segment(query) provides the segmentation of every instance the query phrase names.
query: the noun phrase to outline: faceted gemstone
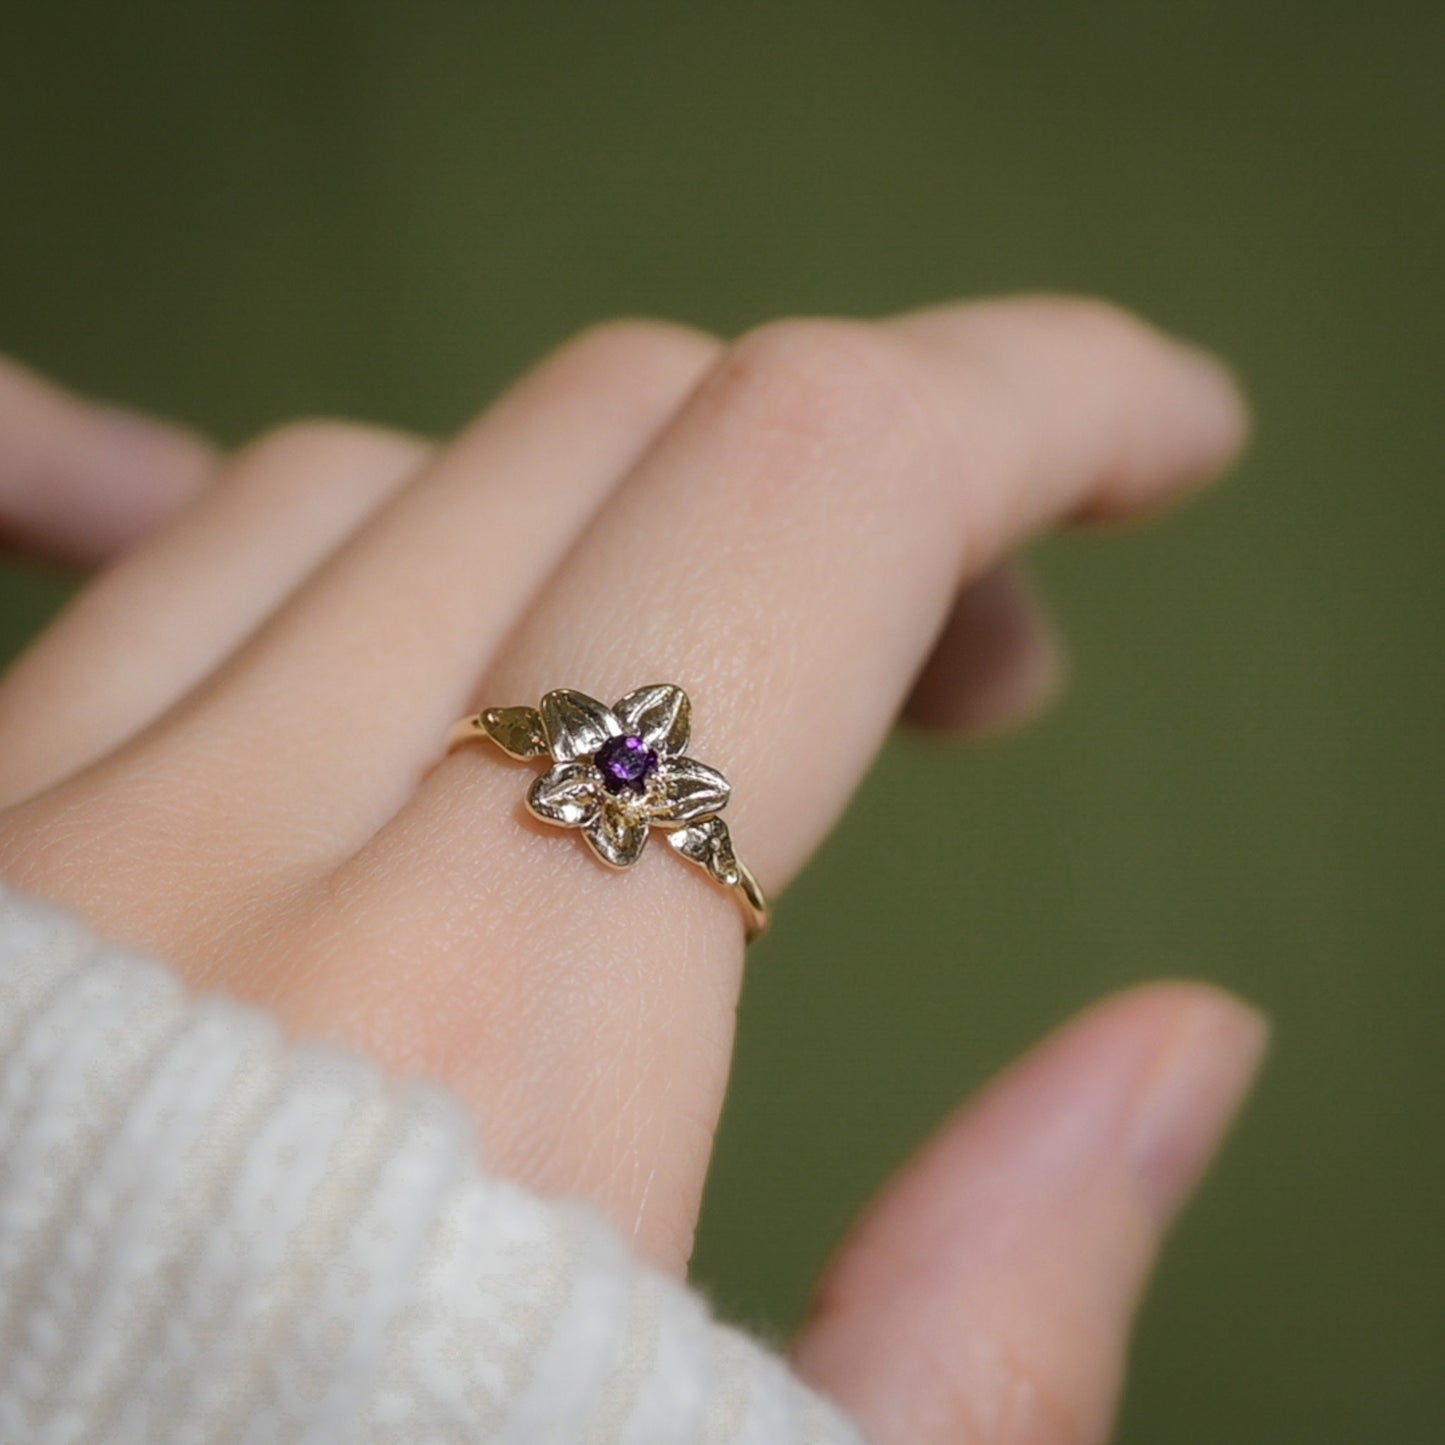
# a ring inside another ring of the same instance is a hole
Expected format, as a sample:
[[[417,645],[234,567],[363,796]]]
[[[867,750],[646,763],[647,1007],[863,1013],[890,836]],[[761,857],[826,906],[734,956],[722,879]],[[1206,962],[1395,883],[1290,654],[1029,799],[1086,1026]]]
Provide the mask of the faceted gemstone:
[[[657,766],[658,754],[639,737],[632,734],[610,737],[596,752],[593,761],[607,790],[614,794],[627,790],[639,793],[645,791],[647,778]]]

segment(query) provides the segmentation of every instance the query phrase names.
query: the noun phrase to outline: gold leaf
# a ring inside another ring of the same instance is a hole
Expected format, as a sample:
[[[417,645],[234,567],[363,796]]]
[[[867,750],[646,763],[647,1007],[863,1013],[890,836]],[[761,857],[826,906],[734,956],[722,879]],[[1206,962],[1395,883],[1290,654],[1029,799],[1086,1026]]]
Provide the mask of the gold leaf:
[[[541,713],[547,744],[555,760],[561,762],[592,756],[610,736],[616,735],[622,731],[610,708],[586,694],[570,689],[557,689],[547,693],[541,700]]]
[[[654,820],[663,826],[695,822],[726,807],[731,787],[726,778],[717,770],[686,756],[666,760],[659,769],[663,797],[654,812]]]
[[[675,684],[653,684],[634,690],[614,704],[613,710],[624,731],[639,736],[652,748],[666,756],[680,754],[686,746],[690,735],[691,709],[687,694]]]
[[[537,757],[547,752],[547,741],[540,713],[532,707],[491,708],[481,714],[482,725],[489,737],[513,758],[523,759]]]
[[[720,817],[710,816],[665,834],[670,845],[682,856],[704,868],[720,882],[729,887],[737,885],[741,876],[738,862],[726,823]]]
[[[555,765],[534,780],[527,794],[527,804],[531,811],[542,820],[562,826],[583,826],[595,816],[601,803],[595,774],[590,766],[575,761]]]
[[[583,833],[593,850],[602,861],[615,868],[625,868],[631,866],[641,854],[647,842],[649,830],[645,819],[633,814],[604,798],[601,805],[590,819],[582,824]]]

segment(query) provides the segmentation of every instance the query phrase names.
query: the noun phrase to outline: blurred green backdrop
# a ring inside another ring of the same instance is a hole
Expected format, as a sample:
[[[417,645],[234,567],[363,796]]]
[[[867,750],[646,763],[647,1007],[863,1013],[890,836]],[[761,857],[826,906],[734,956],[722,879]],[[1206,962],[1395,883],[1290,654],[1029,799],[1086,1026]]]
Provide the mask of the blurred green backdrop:
[[[1058,712],[1026,738],[956,758],[940,800],[911,742],[892,745],[841,831],[791,896],[749,979],[737,1072],[698,1255],[697,1273],[732,1314],[771,1331],[789,1326],[834,1235],[883,1173],[962,1093],[1063,1013],[1106,989],[1159,972],[1201,973],[1242,989],[1276,1016],[1278,1052],[1256,1105],[1170,1253],[1145,1318],[1122,1431],[1125,1442],[1440,1440],[1445,1349],[1440,951],[1442,790],[1439,546],[1445,535],[1442,25],[1435,3],[1287,1],[681,5],[134,3],[10,7],[0,48],[0,346],[81,388],[185,416],[230,441],[292,414],[339,411],[436,431],[455,427],[532,357],[582,324],[617,311],[667,314],[730,333],[780,311],[872,312],[962,293],[1043,286],[1105,292],[1220,348],[1242,368],[1259,411],[1258,442],[1235,485],[1147,535],[1051,543],[1038,562],[1073,642],[1075,686]],[[0,575],[0,646],[13,651],[61,599],[63,584],[12,566]],[[916,820],[952,817],[948,850],[922,846]]]

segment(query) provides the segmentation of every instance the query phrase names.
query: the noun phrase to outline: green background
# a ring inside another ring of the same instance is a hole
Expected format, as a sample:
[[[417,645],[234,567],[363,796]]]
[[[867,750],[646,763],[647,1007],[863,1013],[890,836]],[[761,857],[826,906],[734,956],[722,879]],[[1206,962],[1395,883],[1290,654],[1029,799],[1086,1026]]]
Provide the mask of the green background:
[[[10,7],[0,40],[0,346],[86,390],[185,416],[230,441],[295,413],[347,413],[438,431],[454,428],[526,362],[582,324],[618,311],[671,315],[729,333],[784,311],[869,313],[964,293],[1042,286],[1104,292],[1220,349],[1239,365],[1258,408],[1258,441],[1233,485],[1147,534],[1049,543],[1038,565],[1072,640],[1075,682],[1065,704],[1027,737],[949,758],[897,741],[753,958],[737,1070],[698,1254],[698,1275],[735,1316],[772,1331],[789,1326],[835,1233],[886,1170],[956,1098],[1062,1014],[1107,989],[1163,971],[1202,974],[1241,989],[1275,1015],[1278,1051],[1256,1102],[1169,1254],[1145,1317],[1122,1433],[1125,1441],[1439,1442],[1445,1413],[1440,904],[1442,789],[1439,545],[1445,532],[1442,27],[1435,3],[780,3],[753,5],[248,4]],[[0,646],[13,650],[59,600],[62,585],[12,565],[0,575]]]

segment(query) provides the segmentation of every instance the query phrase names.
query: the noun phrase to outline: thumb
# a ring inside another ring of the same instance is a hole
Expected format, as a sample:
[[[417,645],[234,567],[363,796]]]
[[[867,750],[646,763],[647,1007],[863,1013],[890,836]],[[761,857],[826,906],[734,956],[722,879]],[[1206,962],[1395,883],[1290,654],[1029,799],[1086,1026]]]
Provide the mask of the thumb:
[[[1204,1170],[1254,1077],[1267,1037],[1261,1016],[1228,995],[1198,984],[1147,985],[1098,1004],[1041,1044],[959,1112],[882,1193],[832,1264],[794,1353],[799,1372],[850,1409],[877,1445],[1095,1445],[1107,1437],[1113,1419],[1132,1314],[1164,1232]]]
[[[0,357],[0,540],[9,546],[65,562],[94,563],[126,548],[199,490],[214,462],[210,447],[183,428],[113,408],[90,404],[61,390],[14,363]]]

